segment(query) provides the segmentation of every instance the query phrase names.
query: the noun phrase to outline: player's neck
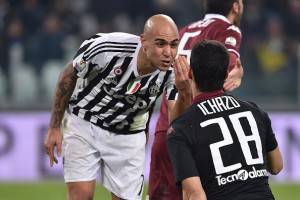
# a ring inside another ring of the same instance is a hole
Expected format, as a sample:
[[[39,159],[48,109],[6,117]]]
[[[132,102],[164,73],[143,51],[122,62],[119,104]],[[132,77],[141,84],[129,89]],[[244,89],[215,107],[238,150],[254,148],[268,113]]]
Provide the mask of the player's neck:
[[[230,23],[238,27],[240,27],[239,20],[240,22],[239,18],[240,18],[238,14],[239,13],[235,13],[231,11],[226,17]]]
[[[194,99],[198,96],[204,93],[199,90],[194,90],[196,91],[192,91],[193,96],[193,100]]]
[[[227,16],[226,17],[231,24],[234,24],[235,18],[235,16],[231,13]]]
[[[157,70],[156,69],[156,68],[152,66],[151,62],[148,60],[146,55],[143,51],[141,47],[138,53],[137,62],[137,70],[140,76],[144,75],[149,74]]]

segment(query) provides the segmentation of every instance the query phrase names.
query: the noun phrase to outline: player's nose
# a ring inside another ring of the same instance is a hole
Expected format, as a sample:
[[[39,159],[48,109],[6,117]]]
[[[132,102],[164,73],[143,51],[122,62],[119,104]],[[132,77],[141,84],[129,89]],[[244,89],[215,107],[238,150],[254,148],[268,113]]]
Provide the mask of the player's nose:
[[[171,47],[168,45],[166,45],[163,52],[164,56],[169,57],[171,56]]]

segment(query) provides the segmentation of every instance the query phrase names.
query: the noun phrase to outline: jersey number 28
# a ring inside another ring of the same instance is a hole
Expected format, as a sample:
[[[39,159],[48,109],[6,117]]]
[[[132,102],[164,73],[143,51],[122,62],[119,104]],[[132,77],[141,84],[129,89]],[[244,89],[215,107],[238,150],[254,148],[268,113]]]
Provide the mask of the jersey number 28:
[[[251,165],[263,163],[262,146],[260,137],[256,122],[253,115],[249,110],[245,112],[238,113],[234,114],[228,116],[233,126],[234,130],[236,134],[246,161],[247,165]],[[224,139],[218,142],[210,144],[210,148],[213,161],[215,168],[217,174],[221,174],[236,170],[242,167],[241,163],[236,163],[228,166],[224,166],[220,152],[220,148],[228,145],[233,144],[233,140],[227,124],[223,117],[219,117],[205,121],[199,124],[202,127],[204,127],[215,124],[219,125],[222,134]],[[252,135],[246,135],[242,127],[240,120],[242,118],[246,118],[249,123],[251,129]],[[253,159],[249,145],[250,140],[254,142],[256,147],[258,157]]]

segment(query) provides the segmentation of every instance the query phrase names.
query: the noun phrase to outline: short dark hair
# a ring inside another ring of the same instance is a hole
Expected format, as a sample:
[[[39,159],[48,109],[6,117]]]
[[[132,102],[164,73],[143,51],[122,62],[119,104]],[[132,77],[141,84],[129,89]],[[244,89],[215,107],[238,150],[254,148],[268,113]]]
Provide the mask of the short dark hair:
[[[205,7],[206,13],[219,14],[224,15],[222,16],[227,16],[229,14],[234,2],[238,2],[238,0],[205,0]]]
[[[207,92],[217,90],[219,90],[223,88],[224,81],[227,76],[227,71],[229,63],[229,54],[227,50],[223,44],[217,41],[208,40],[204,40],[195,44],[192,50],[190,61],[191,68],[194,75],[194,78],[199,90],[203,92]]]

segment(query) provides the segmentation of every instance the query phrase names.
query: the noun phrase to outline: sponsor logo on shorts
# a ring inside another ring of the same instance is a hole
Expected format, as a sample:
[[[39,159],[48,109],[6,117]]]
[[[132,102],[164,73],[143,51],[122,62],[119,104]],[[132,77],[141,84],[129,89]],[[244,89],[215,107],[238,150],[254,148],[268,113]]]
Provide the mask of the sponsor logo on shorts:
[[[244,181],[249,180],[247,179],[252,179],[260,177],[267,177],[268,175],[268,173],[266,169],[256,170],[257,169],[253,166],[251,171],[247,171],[243,169],[239,170],[237,173],[230,175],[226,177],[222,177],[221,175],[217,176],[216,177],[219,186],[224,185],[225,185],[228,183],[234,182],[239,180]]]

